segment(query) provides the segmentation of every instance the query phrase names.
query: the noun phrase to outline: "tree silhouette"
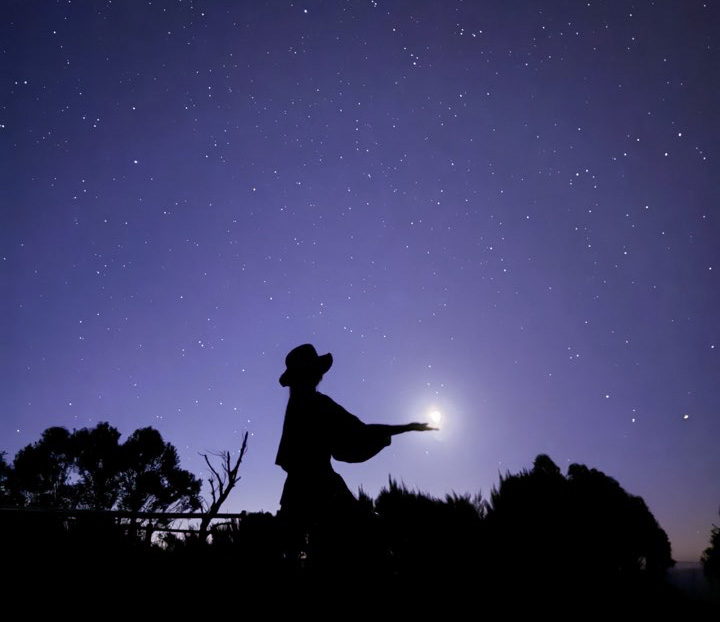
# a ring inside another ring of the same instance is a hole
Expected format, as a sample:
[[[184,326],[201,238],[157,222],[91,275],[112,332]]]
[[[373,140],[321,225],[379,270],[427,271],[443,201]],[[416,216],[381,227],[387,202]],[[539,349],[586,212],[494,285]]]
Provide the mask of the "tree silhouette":
[[[164,442],[160,433],[151,427],[139,429],[132,433],[122,446],[118,508],[134,512],[157,512],[197,510],[201,507],[199,496],[201,482],[195,476],[179,467],[179,458],[176,449],[169,443]]]
[[[189,472],[180,468],[177,450],[169,443],[164,442],[160,433],[151,427],[139,429],[132,433],[121,447],[121,468],[118,479],[119,485],[117,505],[118,509],[134,512],[178,512],[201,509],[200,495],[201,481]],[[148,542],[157,527],[166,527],[171,521],[165,518],[149,519],[133,518],[129,521],[134,527],[144,523],[145,538]]]
[[[567,585],[597,586],[626,581],[639,573],[660,574],[674,563],[671,557],[669,540],[641,498],[629,494],[613,479],[598,470],[575,464],[569,466],[567,478],[547,455],[538,455],[531,471],[525,470],[518,474],[501,476],[499,486],[492,491],[486,523],[494,561],[505,575],[531,581],[545,589],[549,582],[563,582]]]
[[[10,478],[11,467],[7,462],[5,458],[6,452],[0,452],[0,507],[11,505],[12,501],[9,478]]]
[[[76,490],[73,480],[75,460],[75,448],[72,435],[67,429],[60,427],[50,427],[43,432],[40,440],[22,449],[16,454],[9,479],[16,501],[20,506],[65,509],[74,507],[76,503]]]
[[[94,428],[84,428],[75,432],[75,466],[80,479],[76,486],[78,490],[77,499],[78,507],[99,510],[108,510],[113,508],[116,504],[120,495],[120,475],[122,468],[122,454],[119,442],[120,435],[119,431],[103,421]]]
[[[150,427],[139,429],[132,433],[124,443],[119,444],[120,432],[107,423],[100,423],[94,429],[85,428],[71,432],[61,427],[52,427],[45,430],[38,442],[26,446],[17,453],[12,465],[4,465],[6,495],[16,506],[55,509],[125,510],[132,512],[164,512],[200,509],[200,480],[190,473],[180,468],[177,451],[170,443],[166,443],[158,431]]]
[[[570,495],[573,505],[570,509],[577,526],[581,527],[582,532],[577,534],[577,539],[582,542],[587,560],[591,560],[596,569],[603,572],[613,571],[624,573],[643,570],[653,573],[661,573],[673,565],[669,540],[653,516],[642,498],[627,493],[616,480],[595,469],[590,469],[583,465],[571,464],[568,470]]]
[[[711,530],[710,545],[702,554],[701,561],[705,574],[710,577],[720,580],[720,527],[714,524]]]
[[[239,480],[239,467],[247,450],[248,432],[245,432],[238,456],[233,464],[230,452],[226,450],[217,455],[221,461],[220,472],[214,467],[207,455],[203,454],[206,463],[211,472],[209,483],[211,491],[212,501],[205,512],[199,527],[199,536],[204,541],[207,536],[210,523],[218,513],[221,507]]]

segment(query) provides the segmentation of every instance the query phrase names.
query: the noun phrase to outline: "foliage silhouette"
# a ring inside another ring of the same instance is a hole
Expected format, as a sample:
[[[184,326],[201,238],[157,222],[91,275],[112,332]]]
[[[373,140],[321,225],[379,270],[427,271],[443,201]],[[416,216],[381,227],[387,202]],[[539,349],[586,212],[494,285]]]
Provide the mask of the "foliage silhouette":
[[[570,466],[566,478],[547,455],[538,455],[532,470],[500,477],[499,485],[492,490],[485,523],[488,548],[486,552],[501,583],[508,585],[518,580],[531,586],[537,596],[543,598],[556,593],[558,583],[579,599],[604,597],[608,593],[626,596],[640,585],[647,589],[661,581],[665,571],[674,564],[667,535],[659,526],[641,498],[629,494],[612,478],[597,470],[575,464]]]
[[[625,492],[616,480],[597,470],[573,463],[568,470],[568,478],[571,502],[575,505],[571,515],[575,526],[582,526],[582,531],[576,538],[583,544],[585,551],[584,556],[593,560],[593,565],[603,573],[631,573],[642,569],[651,574],[661,574],[674,565],[669,540],[649,510],[643,499]]]
[[[98,510],[107,510],[116,506],[120,495],[120,474],[123,468],[123,452],[119,444],[120,432],[103,421],[94,428],[84,428],[74,432],[74,465],[80,479],[76,485],[77,491],[76,499],[77,507]]]
[[[494,600],[506,614],[588,610],[587,606],[615,608],[632,603],[636,611],[681,612],[687,604],[663,582],[663,572],[672,564],[669,542],[642,499],[625,492],[616,480],[597,470],[574,463],[564,476],[550,457],[540,454],[530,470],[503,475],[487,499],[452,493],[440,499],[408,488],[391,478],[374,500],[360,490],[356,504],[361,510],[353,521],[334,525],[329,534],[318,530],[315,543],[308,541],[301,564],[288,558],[282,514],[248,513],[230,523],[209,525],[207,538],[198,532],[181,535],[164,531],[154,543],[128,538],[111,523],[86,520],[49,519],[46,514],[0,513],[0,544],[7,563],[18,576],[33,576],[36,585],[58,585],[60,567],[64,586],[79,582],[101,593],[108,585],[121,586],[133,594],[137,584],[154,593],[177,593],[177,577],[192,577],[194,592],[234,593],[240,584],[251,590],[271,586],[295,607],[299,598],[317,605],[332,597],[356,598],[359,591],[371,593],[405,615],[463,614],[473,593]],[[39,442],[20,451],[12,465],[0,458],[0,494],[15,504],[46,503],[46,507],[150,509],[192,507],[198,480],[188,473],[178,475],[177,453],[152,429],[139,430],[121,445],[117,431],[106,423],[69,434],[61,428],[47,429]],[[432,599],[403,600],[397,596],[424,587]],[[714,552],[720,538],[715,527],[711,542]]]
[[[12,465],[5,464],[5,505],[19,508],[55,510],[124,510],[132,512],[164,512],[193,510],[200,507],[200,479],[180,468],[177,452],[171,444],[164,441],[158,431],[151,428],[137,429],[123,444],[119,443],[120,433],[107,423],[100,423],[94,428],[85,428],[71,432],[61,426],[45,429],[39,441],[18,450]],[[7,533],[23,533],[34,542],[35,547],[53,550],[72,541],[74,550],[81,548],[91,551],[99,539],[111,548],[124,531],[149,541],[157,527],[166,527],[171,521],[165,517],[150,519],[132,517],[122,530],[110,517],[80,515],[71,520],[67,517],[36,514],[20,523],[18,518],[3,517],[3,527]],[[14,547],[17,543],[11,539],[10,544]],[[66,553],[56,549],[57,554]]]
[[[44,431],[39,441],[20,450],[16,455],[11,468],[9,479],[11,495],[18,505],[26,507],[41,507],[59,509],[73,508],[76,504],[77,490],[72,481],[75,458],[75,445],[72,434],[66,429],[61,427],[51,427]]]
[[[710,545],[702,552],[701,561],[704,572],[707,576],[720,582],[720,528],[717,524],[712,526],[710,540]]]
[[[481,541],[481,527],[485,509],[479,495],[473,500],[469,496],[449,495],[443,500],[412,490],[390,478],[387,488],[382,489],[375,503],[375,509],[393,569],[393,573],[409,580],[457,583],[466,572],[477,570]]]
[[[191,473],[180,468],[177,450],[169,443],[164,442],[159,432],[150,427],[134,431],[122,446],[122,468],[119,473],[120,487],[118,505],[120,509],[136,512],[162,512],[196,510],[202,507],[199,496],[201,482]]]
[[[10,485],[9,481],[11,469],[5,458],[6,452],[0,452],[0,507],[4,506],[8,506],[12,504],[12,498],[10,490]]]
[[[85,428],[71,432],[61,426],[45,429],[40,440],[21,449],[16,455],[7,478],[10,498],[20,507],[63,509],[125,510],[135,512],[160,512],[194,510],[200,507],[200,481],[191,473],[180,468],[177,451],[170,443],[166,443],[158,431],[150,427],[139,429],[132,433],[124,443],[119,443],[120,433],[107,423],[99,423],[94,429]]]

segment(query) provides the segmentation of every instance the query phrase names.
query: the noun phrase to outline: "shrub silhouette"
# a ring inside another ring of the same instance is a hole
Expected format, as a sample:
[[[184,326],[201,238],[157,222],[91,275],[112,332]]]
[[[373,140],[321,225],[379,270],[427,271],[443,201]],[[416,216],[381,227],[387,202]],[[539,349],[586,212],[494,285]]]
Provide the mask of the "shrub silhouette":
[[[482,520],[484,507],[479,497],[472,499],[468,496],[449,495],[443,500],[409,489],[391,478],[387,487],[382,489],[375,503],[379,526],[393,574],[399,575],[410,581],[415,580],[437,584],[456,581],[462,576],[477,572]]]
[[[499,486],[492,491],[485,524],[490,556],[504,582],[521,581],[545,592],[558,584],[581,593],[611,589],[653,577],[657,578],[674,563],[671,557],[669,540],[641,498],[629,494],[612,478],[597,470],[576,464],[569,466],[567,478],[547,455],[538,455],[531,471],[525,470],[518,474],[501,476]]]
[[[440,499],[411,489],[391,478],[374,501],[360,490],[358,505],[363,511],[347,522],[334,524],[324,551],[322,535],[304,552],[303,564],[289,563],[288,551],[283,548],[282,522],[272,513],[248,513],[228,524],[211,526],[208,540],[196,534],[178,535],[166,532],[155,547],[125,538],[111,523],[52,517],[41,514],[0,513],[3,549],[17,569],[42,581],[52,581],[56,560],[62,560],[68,577],[86,578],[110,563],[133,569],[126,577],[117,569],[114,579],[135,583],[141,576],[154,585],[162,578],[193,575],[199,588],[231,590],[238,584],[311,588],[318,599],[331,587],[350,593],[375,588],[386,594],[406,593],[397,586],[425,586],[440,593],[486,594],[504,603],[507,612],[523,602],[554,605],[576,594],[575,602],[594,602],[610,594],[650,599],[648,584],[658,585],[663,572],[673,564],[668,538],[642,499],[626,492],[616,480],[599,471],[579,464],[570,465],[565,476],[549,456],[538,454],[531,469],[501,476],[489,499],[452,494]],[[179,467],[177,453],[153,428],[138,430],[121,445],[118,431],[105,423],[74,432],[50,427],[36,444],[22,448],[11,465],[0,455],[0,497],[5,504],[26,507],[150,510],[197,507],[199,480]],[[720,538],[716,527],[704,561],[712,570]],[[427,614],[427,602],[418,600],[417,613]],[[462,610],[460,603],[441,602],[445,606]]]
[[[707,576],[716,580],[720,580],[720,527],[714,524],[711,530],[710,545],[702,552],[701,561],[704,572]]]
[[[643,499],[625,492],[617,481],[601,472],[582,465],[572,464],[568,470],[568,481],[571,501],[574,505],[568,512],[574,518],[575,532],[575,541],[582,546],[582,565],[597,572],[626,574],[643,570],[652,574],[661,574],[673,565],[669,540],[649,510]]]

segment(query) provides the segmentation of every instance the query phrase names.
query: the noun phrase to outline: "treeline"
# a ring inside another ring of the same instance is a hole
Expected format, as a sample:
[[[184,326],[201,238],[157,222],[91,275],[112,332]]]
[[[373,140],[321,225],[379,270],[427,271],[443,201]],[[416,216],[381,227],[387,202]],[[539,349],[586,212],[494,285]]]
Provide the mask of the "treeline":
[[[643,605],[666,603],[665,571],[673,565],[669,540],[642,499],[625,491],[616,480],[593,468],[573,463],[565,475],[547,455],[538,455],[531,469],[503,475],[489,497],[451,494],[442,499],[411,490],[391,479],[376,499],[359,494],[364,511],[356,520],[307,534],[300,549],[288,547],[286,527],[276,515],[250,512],[235,520],[209,526],[206,533],[169,531],[173,520],[158,519],[150,525],[135,521],[136,530],[102,512],[86,514],[0,511],[0,539],[5,565],[25,575],[43,576],[52,565],[65,569],[64,576],[110,585],[125,580],[137,585],[163,586],[187,576],[210,589],[228,589],[235,584],[313,588],[329,584],[393,594],[417,586],[469,596],[477,592],[511,600],[516,594],[538,603],[632,600]],[[0,459],[0,504],[3,508],[62,510],[123,510],[133,512],[197,511],[210,506],[200,497],[201,480],[180,468],[177,451],[152,428],[139,429],[121,443],[119,432],[104,422],[93,428],[70,432],[62,428],[48,428],[39,441],[20,450],[12,462]],[[214,471],[213,500],[223,489],[221,473]]]
[[[124,510],[132,512],[177,512],[201,509],[201,480],[181,468],[177,451],[173,445],[164,441],[160,433],[152,427],[137,429],[121,444],[119,431],[107,423],[100,423],[95,427],[69,431],[61,426],[45,429],[40,440],[21,449],[10,465],[0,453],[0,506],[25,508],[113,510]]]

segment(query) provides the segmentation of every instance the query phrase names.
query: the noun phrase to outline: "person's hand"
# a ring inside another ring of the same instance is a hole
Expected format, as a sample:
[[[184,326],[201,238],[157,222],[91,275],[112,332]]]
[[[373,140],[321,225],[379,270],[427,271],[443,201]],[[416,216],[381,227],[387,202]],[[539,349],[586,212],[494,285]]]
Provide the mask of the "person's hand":
[[[432,431],[439,429],[435,427],[432,427],[427,423],[412,422],[406,426],[408,431]]]

